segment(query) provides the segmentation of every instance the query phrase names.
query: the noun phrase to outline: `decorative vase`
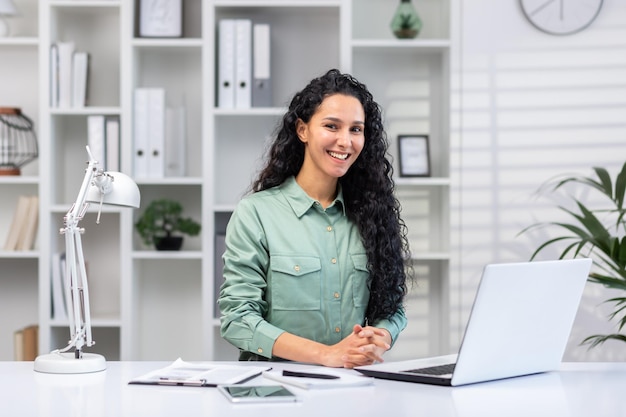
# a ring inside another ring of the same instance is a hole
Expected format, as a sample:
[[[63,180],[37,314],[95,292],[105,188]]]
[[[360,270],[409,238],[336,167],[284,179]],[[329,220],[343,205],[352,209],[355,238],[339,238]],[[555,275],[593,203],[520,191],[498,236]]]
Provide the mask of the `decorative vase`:
[[[159,239],[155,239],[155,246],[157,250],[164,251],[177,251],[181,249],[183,241],[183,237],[168,236],[170,237],[164,237]]]
[[[422,22],[416,10],[410,0],[401,0],[401,1],[393,17],[390,25],[393,33],[398,39],[411,39],[416,37],[419,33],[422,27]]]

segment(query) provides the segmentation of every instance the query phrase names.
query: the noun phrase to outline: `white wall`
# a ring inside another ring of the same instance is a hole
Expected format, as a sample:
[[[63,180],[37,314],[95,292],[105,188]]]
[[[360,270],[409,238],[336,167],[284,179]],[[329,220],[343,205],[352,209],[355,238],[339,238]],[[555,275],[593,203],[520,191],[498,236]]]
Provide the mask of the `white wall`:
[[[525,227],[535,222],[555,219],[559,212],[548,197],[539,197],[534,193],[547,179],[562,173],[591,174],[591,167],[601,165],[614,172],[626,161],[626,0],[606,0],[597,20],[583,32],[568,36],[553,36],[542,33],[525,20],[517,0],[459,0],[455,25],[456,34],[453,70],[453,123],[452,176],[453,265],[451,273],[452,343],[455,350],[466,321],[483,265],[489,263],[527,260],[545,236],[517,234]],[[580,340],[592,334],[617,332],[617,325],[608,322],[606,316],[611,306],[600,304],[611,295],[597,284],[588,284],[564,360],[626,360],[626,343],[613,342],[592,350],[579,346]],[[557,251],[546,251],[541,259],[556,258]]]

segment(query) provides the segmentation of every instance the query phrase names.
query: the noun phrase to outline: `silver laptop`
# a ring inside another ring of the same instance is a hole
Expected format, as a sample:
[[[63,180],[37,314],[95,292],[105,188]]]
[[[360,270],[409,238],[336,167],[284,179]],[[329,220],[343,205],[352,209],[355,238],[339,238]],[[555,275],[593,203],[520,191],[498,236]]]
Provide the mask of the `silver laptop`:
[[[379,378],[440,385],[455,386],[551,371],[559,368],[592,263],[591,258],[534,262],[497,264],[487,265],[484,269],[458,354],[404,361],[388,362],[354,368],[363,374]]]

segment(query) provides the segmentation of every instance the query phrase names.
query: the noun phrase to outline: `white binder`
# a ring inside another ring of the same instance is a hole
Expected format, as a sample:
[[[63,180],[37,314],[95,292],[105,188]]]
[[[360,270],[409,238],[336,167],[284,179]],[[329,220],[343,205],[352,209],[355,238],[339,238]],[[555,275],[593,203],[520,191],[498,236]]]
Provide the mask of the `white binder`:
[[[107,116],[105,119],[105,147],[106,171],[120,171],[120,122],[118,116]]]
[[[133,142],[133,169],[134,177],[139,178],[146,178],[148,175],[148,160],[147,156],[149,143],[148,141],[149,129],[149,89],[143,88],[136,88],[134,96],[134,118],[133,131],[134,135]]]
[[[72,72],[72,107],[78,108],[82,108],[86,106],[89,63],[89,53],[82,51],[74,51],[72,62],[73,67]]]
[[[218,107],[223,108],[235,108],[234,80],[235,76],[235,20],[231,19],[223,19],[219,21],[218,42],[218,84],[217,88],[218,94]]]
[[[270,24],[254,24],[253,29],[253,49],[252,66],[253,70],[252,83],[252,107],[272,107],[271,63],[271,51],[270,28]]]
[[[251,108],[251,93],[252,59],[251,55],[252,39],[252,24],[250,20],[246,19],[236,19],[235,52],[236,56],[235,61],[235,108]]]
[[[165,177],[184,177],[186,174],[186,144],[185,107],[167,107],[165,113]]]
[[[88,133],[87,135],[89,148],[95,160],[99,162],[101,168],[104,168],[106,159],[105,154],[105,115],[90,115],[87,117]]]
[[[74,45],[74,42],[57,42],[59,61],[59,87],[58,106],[61,108],[70,108],[72,104],[72,82]]]
[[[165,169],[165,160],[164,156],[165,140],[165,90],[161,88],[150,89],[149,102],[149,145],[148,176],[152,178],[160,178],[164,177]]]

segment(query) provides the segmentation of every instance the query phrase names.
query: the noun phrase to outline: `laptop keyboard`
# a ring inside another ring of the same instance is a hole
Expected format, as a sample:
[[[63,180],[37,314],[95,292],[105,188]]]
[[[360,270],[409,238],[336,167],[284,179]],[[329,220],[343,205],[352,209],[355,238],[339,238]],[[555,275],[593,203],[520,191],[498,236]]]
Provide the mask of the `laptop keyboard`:
[[[439,375],[452,374],[456,364],[452,363],[450,364],[440,365],[429,367],[414,369],[404,371],[406,372],[420,374],[435,375]]]

